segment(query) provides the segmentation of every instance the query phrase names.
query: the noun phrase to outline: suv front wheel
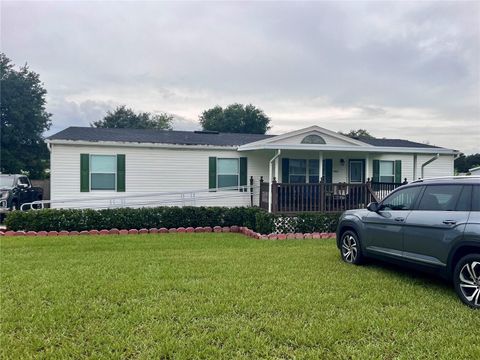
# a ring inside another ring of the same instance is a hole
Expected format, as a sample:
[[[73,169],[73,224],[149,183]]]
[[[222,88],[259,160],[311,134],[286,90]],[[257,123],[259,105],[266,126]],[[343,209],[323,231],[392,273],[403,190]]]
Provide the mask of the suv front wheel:
[[[458,295],[463,302],[473,308],[480,309],[480,254],[470,254],[460,259],[455,268],[454,273],[454,280],[455,289]]]
[[[361,264],[363,261],[363,257],[362,253],[359,239],[357,234],[351,230],[347,230],[342,234],[341,239],[341,254],[342,258],[345,262],[357,265]]]

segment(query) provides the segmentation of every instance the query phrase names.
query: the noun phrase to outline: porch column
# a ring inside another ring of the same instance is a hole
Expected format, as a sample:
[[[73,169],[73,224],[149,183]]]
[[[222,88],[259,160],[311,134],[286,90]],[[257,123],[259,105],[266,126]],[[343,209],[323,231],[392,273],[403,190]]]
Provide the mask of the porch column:
[[[371,176],[369,176],[370,169],[369,160],[369,154],[367,154],[365,158],[365,177],[364,182],[368,181],[367,180],[367,178],[371,178]]]
[[[269,162],[269,182],[268,211],[270,214],[272,211],[272,189],[273,175],[273,171],[272,166],[274,161],[278,161],[278,157],[280,156],[281,152],[281,150],[277,150],[277,152],[274,156]]]
[[[319,154],[319,182],[323,181],[322,180],[323,170],[323,152],[320,151]]]
[[[275,178],[277,182],[281,182],[279,178],[280,174],[279,176],[279,156],[275,158],[275,164],[274,162],[275,168]]]

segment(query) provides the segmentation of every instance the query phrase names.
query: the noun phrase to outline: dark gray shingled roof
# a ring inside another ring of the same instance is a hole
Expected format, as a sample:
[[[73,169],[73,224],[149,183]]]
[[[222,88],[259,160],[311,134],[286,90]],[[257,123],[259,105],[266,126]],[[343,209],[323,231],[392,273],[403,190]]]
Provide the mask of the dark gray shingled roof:
[[[50,140],[96,141],[124,142],[147,143],[156,143],[186,145],[238,146],[265,139],[276,136],[274,135],[252,134],[228,133],[218,133],[183,131],[156,130],[150,129],[117,129],[82,127],[70,127],[49,137]],[[439,148],[435,146],[398,139],[392,139],[366,138],[362,137],[356,139],[365,143],[375,146],[400,147],[429,148]]]
[[[441,147],[420,143],[414,142],[406,140],[398,139],[373,138],[361,137],[355,138],[355,139],[374,146],[387,147],[400,147],[423,148],[439,148]]]
[[[237,146],[265,139],[273,135],[253,134],[227,133],[215,133],[184,131],[156,130],[152,129],[116,129],[104,128],[82,127],[70,127],[49,137],[50,140],[61,140],[94,141],[92,142],[102,141],[148,143],[156,143],[186,145],[202,145],[225,146]]]

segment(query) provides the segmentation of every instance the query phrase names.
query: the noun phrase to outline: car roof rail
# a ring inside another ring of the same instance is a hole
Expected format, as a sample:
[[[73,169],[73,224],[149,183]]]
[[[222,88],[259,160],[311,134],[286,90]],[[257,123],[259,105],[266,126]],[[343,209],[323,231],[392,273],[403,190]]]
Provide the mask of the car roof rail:
[[[458,180],[464,179],[468,180],[469,179],[480,179],[480,176],[478,175],[464,175],[460,176],[447,176],[439,177],[423,178],[412,181],[411,183],[417,183],[427,181],[443,180],[450,179],[460,179]]]

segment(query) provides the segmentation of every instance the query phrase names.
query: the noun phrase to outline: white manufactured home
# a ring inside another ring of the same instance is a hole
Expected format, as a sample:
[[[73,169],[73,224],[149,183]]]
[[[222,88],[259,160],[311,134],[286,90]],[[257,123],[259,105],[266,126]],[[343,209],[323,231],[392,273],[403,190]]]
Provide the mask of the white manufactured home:
[[[455,150],[398,139],[351,138],[317,126],[313,126],[280,135],[240,134],[205,131],[172,131],[133,129],[112,129],[81,127],[70,127],[46,139],[51,153],[51,191],[52,207],[92,207],[172,205],[263,206],[271,211],[288,212],[342,210],[346,207],[366,205],[364,185],[380,196],[382,191],[390,191],[401,183],[423,178],[454,175]]]

